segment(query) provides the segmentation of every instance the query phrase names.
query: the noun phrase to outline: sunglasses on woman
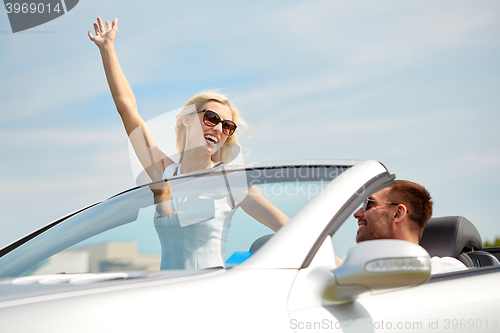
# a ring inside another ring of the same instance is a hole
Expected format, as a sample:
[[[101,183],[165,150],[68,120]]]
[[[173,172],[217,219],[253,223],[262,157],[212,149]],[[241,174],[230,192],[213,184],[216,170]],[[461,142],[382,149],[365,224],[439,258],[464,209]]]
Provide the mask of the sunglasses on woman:
[[[210,127],[214,127],[218,125],[218,124],[222,122],[222,127],[223,133],[227,136],[231,136],[235,131],[237,127],[237,126],[234,122],[230,120],[226,120],[222,121],[220,117],[216,112],[209,110],[205,110],[201,111],[197,111],[197,113],[204,113],[203,120],[203,121],[206,125]]]

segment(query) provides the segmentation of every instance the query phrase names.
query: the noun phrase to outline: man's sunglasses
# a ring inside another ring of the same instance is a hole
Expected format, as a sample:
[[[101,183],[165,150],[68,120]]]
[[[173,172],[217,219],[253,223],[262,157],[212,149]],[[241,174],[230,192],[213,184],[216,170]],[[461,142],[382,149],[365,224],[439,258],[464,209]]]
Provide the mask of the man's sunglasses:
[[[369,207],[369,202],[378,202],[385,203],[393,205],[400,205],[397,203],[389,202],[385,201],[375,200],[370,199],[366,199],[363,203],[362,207],[364,212],[365,211],[366,211],[372,207]]]
[[[216,112],[209,110],[205,110],[201,111],[197,111],[197,113],[204,113],[203,120],[203,121],[206,125],[210,127],[214,127],[217,126],[221,121],[222,123],[222,127],[223,133],[227,136],[231,136],[235,131],[237,127],[237,126],[234,122],[230,120],[226,120],[222,121],[220,117]]]

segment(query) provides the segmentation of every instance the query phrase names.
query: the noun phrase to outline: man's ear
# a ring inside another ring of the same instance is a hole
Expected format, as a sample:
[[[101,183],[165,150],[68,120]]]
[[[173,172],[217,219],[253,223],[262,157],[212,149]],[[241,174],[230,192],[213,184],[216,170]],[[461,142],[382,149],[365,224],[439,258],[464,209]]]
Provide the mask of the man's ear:
[[[407,209],[405,205],[403,204],[399,204],[397,207],[396,212],[395,210],[393,218],[395,223],[402,221],[407,215]]]

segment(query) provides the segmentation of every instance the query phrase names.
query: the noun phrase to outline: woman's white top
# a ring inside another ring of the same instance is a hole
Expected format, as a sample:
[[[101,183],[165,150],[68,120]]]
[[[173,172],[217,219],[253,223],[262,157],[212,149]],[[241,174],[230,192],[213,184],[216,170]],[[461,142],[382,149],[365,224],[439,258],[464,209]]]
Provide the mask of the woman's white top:
[[[233,215],[237,207],[230,207],[227,198],[217,199],[195,198],[176,198],[173,189],[172,198],[173,209],[182,210],[183,212],[173,216],[157,219],[159,215],[155,210],[155,227],[162,247],[161,269],[202,269],[212,267],[225,267],[225,246]],[[180,166],[174,162],[165,169],[163,177],[168,178],[180,173]],[[190,222],[187,217],[192,215],[190,211],[194,210],[197,217]]]

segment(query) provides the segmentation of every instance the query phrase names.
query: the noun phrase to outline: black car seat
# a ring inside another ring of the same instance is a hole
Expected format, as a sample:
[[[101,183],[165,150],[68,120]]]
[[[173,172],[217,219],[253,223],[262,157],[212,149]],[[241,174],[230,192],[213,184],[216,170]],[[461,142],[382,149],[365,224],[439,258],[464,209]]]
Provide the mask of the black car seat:
[[[419,244],[428,251],[431,256],[446,257],[455,257],[469,267],[500,266],[500,263],[496,257],[489,253],[482,250],[482,240],[480,234],[472,223],[466,218],[459,216],[446,216],[448,217],[431,218],[424,230]]]

